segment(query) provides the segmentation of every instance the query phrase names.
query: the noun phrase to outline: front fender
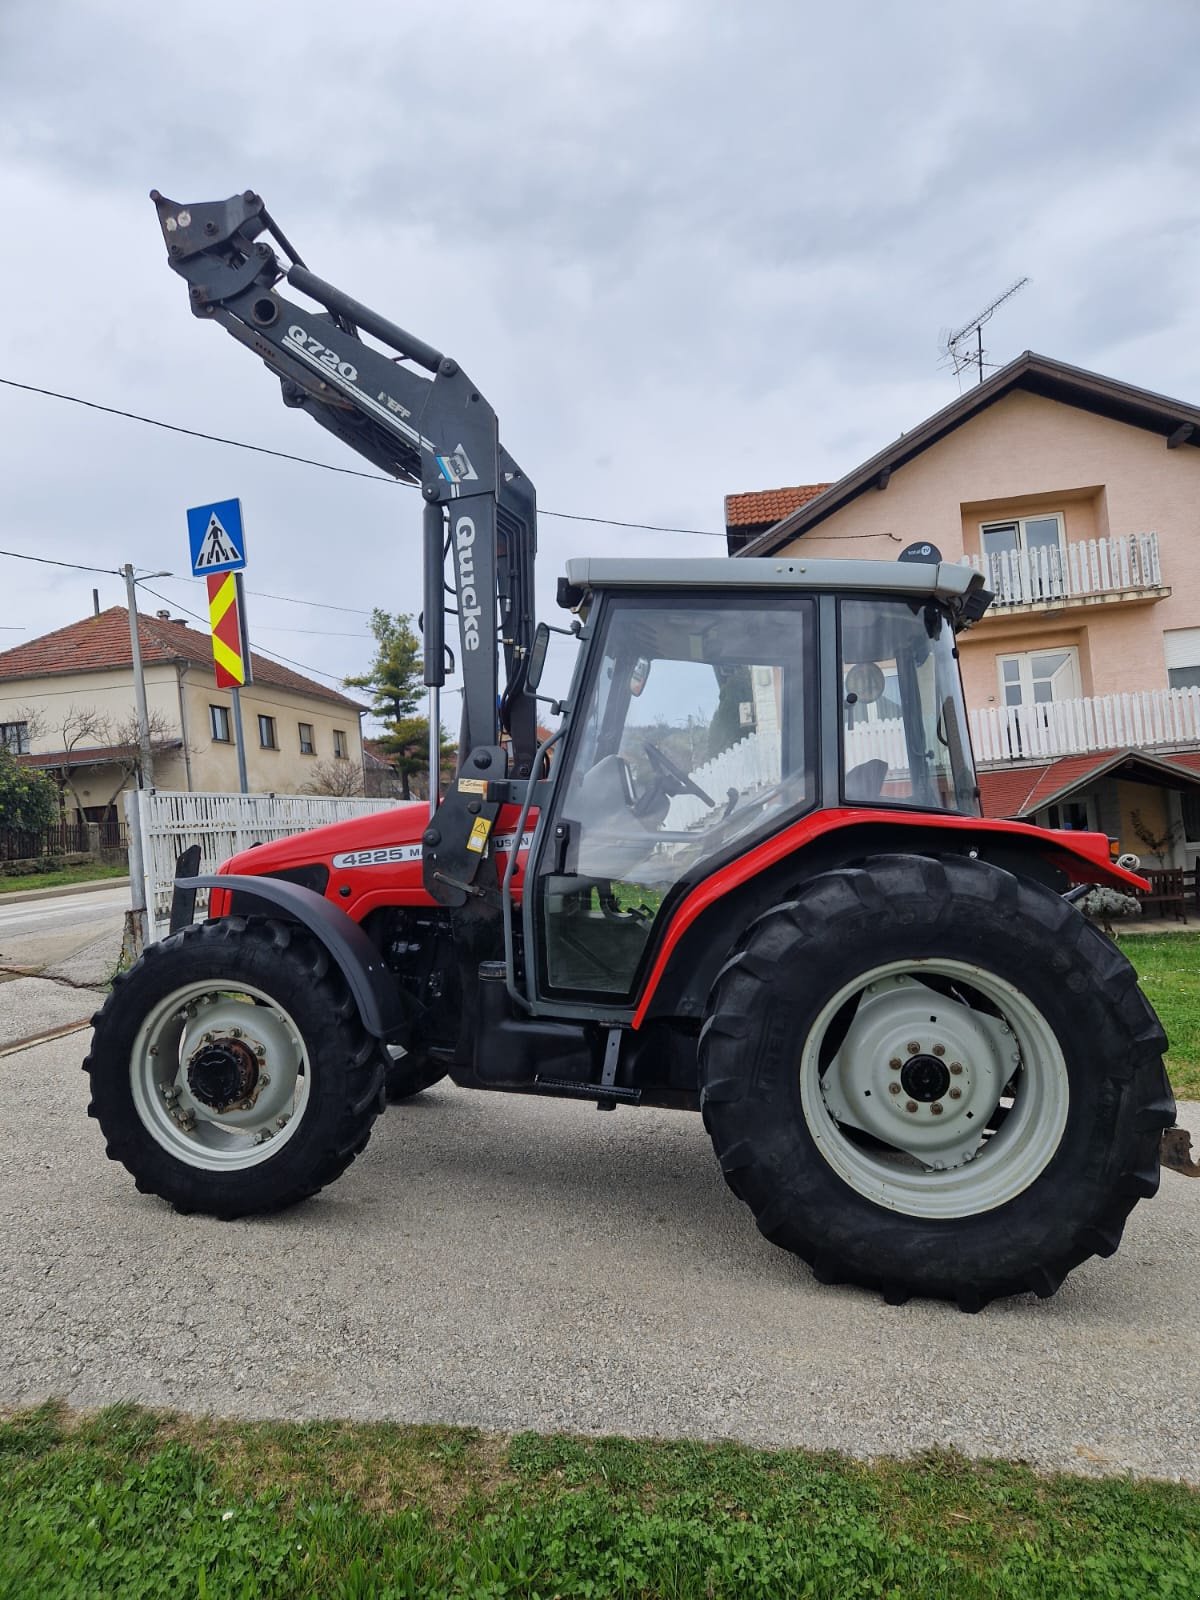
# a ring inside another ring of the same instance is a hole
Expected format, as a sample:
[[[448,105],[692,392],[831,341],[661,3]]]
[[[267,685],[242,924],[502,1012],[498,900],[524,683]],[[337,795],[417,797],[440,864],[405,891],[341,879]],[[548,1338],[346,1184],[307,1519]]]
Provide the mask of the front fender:
[[[281,913],[289,920],[300,923],[322,944],[347,981],[365,1029],[375,1037],[404,1043],[409,1023],[404,998],[377,949],[359,925],[340,908],[312,890],[286,880],[250,875],[212,875],[176,878],[176,889],[193,895],[198,888],[230,890],[253,901],[252,912]]]

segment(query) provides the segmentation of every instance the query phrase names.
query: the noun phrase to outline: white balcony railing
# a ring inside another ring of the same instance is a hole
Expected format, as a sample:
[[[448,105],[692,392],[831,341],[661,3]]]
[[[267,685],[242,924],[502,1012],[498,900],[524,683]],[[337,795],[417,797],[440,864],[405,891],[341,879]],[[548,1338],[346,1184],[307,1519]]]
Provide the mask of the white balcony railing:
[[[1065,546],[994,554],[987,556],[968,554],[962,560],[983,575],[995,596],[993,607],[1082,599],[1162,587],[1157,533],[1145,533],[1071,542]]]
[[[1124,748],[1165,748],[1200,745],[1200,687],[1060,700],[1036,705],[974,709],[969,713],[974,753],[978,764],[1040,759]]]

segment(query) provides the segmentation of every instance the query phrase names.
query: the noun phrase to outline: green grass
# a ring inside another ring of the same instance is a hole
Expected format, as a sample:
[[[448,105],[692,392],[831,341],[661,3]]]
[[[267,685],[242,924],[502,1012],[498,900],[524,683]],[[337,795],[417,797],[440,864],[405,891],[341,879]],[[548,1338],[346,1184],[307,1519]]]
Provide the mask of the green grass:
[[[44,872],[25,873],[18,875],[0,875],[0,895],[9,892],[65,886],[128,876],[128,867],[122,864],[108,865],[96,863]]]
[[[1137,971],[1142,988],[1158,1014],[1169,1038],[1168,1072],[1177,1097],[1200,1101],[1200,934],[1174,933],[1157,935],[1127,935],[1119,944]]]
[[[0,1597],[4,1600],[137,1600],[173,1596],[236,1600],[395,1600],[419,1596],[493,1600],[560,1596],[844,1600],[1002,1597],[1006,1600],[1193,1600],[1200,1591],[1200,1494],[1184,1486],[1119,1479],[1044,1478],[1011,1463],[975,1464],[949,1453],[869,1466],[831,1455],[758,1452],[731,1445],[663,1444],[521,1435],[509,1440],[468,1431],[428,1427],[203,1423],[122,1407],[80,1419],[50,1405],[0,1422]]]

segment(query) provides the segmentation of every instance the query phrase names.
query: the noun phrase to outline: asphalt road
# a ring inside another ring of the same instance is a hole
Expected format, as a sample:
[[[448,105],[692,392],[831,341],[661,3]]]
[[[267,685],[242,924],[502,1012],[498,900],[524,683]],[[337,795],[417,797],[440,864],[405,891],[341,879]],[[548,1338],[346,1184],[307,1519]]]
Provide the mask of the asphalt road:
[[[0,965],[40,967],[63,959],[89,942],[113,931],[119,931],[130,902],[130,889],[126,883],[113,888],[95,889],[74,894],[6,904],[4,896],[0,896]]]
[[[59,1396],[84,1408],[127,1399],[224,1416],[433,1419],[502,1430],[533,1428],[740,1439],[758,1444],[836,1447],[866,1456],[944,1445],[1085,1472],[1128,1471],[1200,1481],[1198,1271],[1200,1267],[1200,1183],[1166,1174],[1159,1198],[1137,1208],[1118,1256],[1082,1267],[1053,1300],[1009,1300],[972,1317],[927,1301],[892,1309],[860,1291],[818,1286],[804,1267],[767,1244],[722,1182],[697,1116],[472,1094],[442,1087],[384,1116],[364,1157],[326,1194],[281,1217],[230,1224],[177,1216],[105,1159],[78,1068],[88,1036],[83,1032],[0,1060],[0,1406]],[[1183,1118],[1200,1135],[1200,1105]]]

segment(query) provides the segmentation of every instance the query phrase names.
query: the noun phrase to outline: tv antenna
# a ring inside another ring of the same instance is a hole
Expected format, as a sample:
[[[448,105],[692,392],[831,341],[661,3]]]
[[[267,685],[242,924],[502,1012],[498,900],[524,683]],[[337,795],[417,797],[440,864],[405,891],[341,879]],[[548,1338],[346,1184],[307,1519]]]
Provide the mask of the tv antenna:
[[[1031,281],[1025,275],[1013,283],[973,318],[953,332],[943,330],[940,343],[944,358],[948,360],[956,377],[972,366],[977,367],[979,384],[984,381],[985,351],[982,342],[982,328],[998,308]]]

